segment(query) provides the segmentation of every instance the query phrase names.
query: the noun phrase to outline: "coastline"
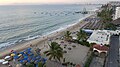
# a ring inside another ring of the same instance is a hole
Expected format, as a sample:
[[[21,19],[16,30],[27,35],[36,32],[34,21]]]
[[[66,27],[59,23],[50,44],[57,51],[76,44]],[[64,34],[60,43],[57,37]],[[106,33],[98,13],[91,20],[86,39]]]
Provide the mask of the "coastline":
[[[58,37],[58,36],[62,36],[63,35],[65,31],[69,30],[70,31],[75,31],[79,29],[85,25],[86,23],[87,25],[87,22],[83,22],[83,20],[90,17],[94,15],[95,14],[90,14],[92,15],[89,15],[80,19],[78,20],[80,21],[73,23],[75,24],[71,24],[64,28],[51,33],[46,35],[43,35],[42,37],[35,39],[25,42],[17,44],[12,47],[10,47],[1,51],[0,52],[0,57],[2,57],[10,53],[11,50],[20,51],[26,48],[30,47],[31,43],[32,45],[33,46],[37,46],[38,45],[42,46],[44,45],[40,43],[44,42],[49,40],[47,39],[52,39]]]

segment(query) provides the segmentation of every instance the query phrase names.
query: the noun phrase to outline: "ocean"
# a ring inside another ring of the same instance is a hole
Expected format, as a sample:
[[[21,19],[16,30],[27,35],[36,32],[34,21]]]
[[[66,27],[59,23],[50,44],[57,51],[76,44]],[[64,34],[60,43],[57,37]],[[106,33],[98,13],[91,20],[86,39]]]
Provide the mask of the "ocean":
[[[86,10],[93,10],[101,6],[99,5],[10,5],[8,6],[0,6],[0,47],[1,49],[6,47],[12,45],[22,42],[23,42],[34,39],[38,38],[44,35],[47,35],[51,33],[64,28],[79,21],[79,19],[80,19],[89,15],[89,14],[74,13],[77,11],[83,11],[84,8],[86,8]]]

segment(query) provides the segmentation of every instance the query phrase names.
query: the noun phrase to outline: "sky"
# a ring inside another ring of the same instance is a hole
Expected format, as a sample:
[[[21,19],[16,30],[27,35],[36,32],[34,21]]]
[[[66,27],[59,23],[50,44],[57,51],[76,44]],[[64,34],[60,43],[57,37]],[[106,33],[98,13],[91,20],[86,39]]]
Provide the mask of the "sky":
[[[76,4],[81,3],[107,3],[108,1],[112,1],[110,0],[0,0],[0,5],[4,5],[15,4],[63,4],[61,3],[66,4],[73,4],[78,3]]]

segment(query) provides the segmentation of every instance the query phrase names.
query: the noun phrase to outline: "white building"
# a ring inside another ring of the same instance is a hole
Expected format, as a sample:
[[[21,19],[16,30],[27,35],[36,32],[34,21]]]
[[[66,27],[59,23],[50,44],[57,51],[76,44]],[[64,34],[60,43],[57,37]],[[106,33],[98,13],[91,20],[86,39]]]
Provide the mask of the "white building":
[[[115,18],[116,19],[120,18],[120,7],[116,7]]]
[[[109,45],[110,40],[110,36],[114,34],[119,34],[120,32],[120,31],[116,30],[117,31],[104,30],[94,30],[92,34],[87,40],[89,43],[93,43],[105,45],[105,44],[108,45]]]

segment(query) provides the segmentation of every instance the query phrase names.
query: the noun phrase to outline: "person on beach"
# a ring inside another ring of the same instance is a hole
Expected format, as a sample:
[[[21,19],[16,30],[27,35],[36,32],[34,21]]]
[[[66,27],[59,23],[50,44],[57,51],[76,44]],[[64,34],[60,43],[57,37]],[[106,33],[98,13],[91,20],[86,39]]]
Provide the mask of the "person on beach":
[[[30,47],[33,47],[32,43],[31,45],[30,43]]]

